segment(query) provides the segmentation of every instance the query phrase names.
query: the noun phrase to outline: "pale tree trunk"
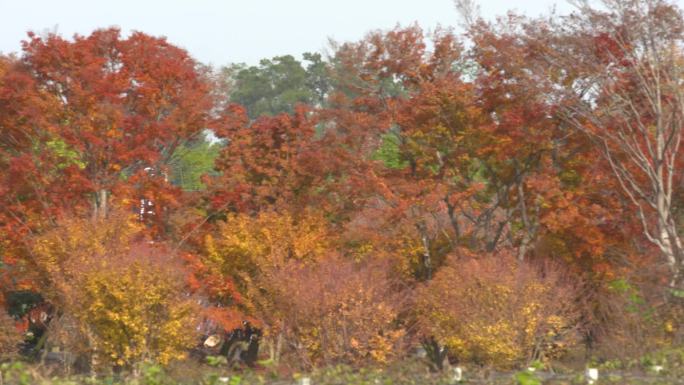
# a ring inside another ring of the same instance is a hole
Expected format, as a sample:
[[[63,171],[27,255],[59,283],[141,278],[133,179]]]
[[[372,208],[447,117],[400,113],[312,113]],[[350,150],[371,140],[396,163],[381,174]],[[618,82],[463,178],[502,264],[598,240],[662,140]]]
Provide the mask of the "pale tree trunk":
[[[109,195],[106,189],[97,190],[93,199],[93,207],[92,216],[93,220],[98,220],[106,218],[108,214],[108,201]]]
[[[517,257],[520,262],[524,261],[526,255],[530,245],[536,236],[536,231],[538,226],[536,220],[533,224],[529,217],[527,205],[525,201],[524,184],[522,180],[517,185],[517,191],[519,202],[519,207],[521,214],[521,219],[523,223],[522,236],[518,249],[518,253]]]
[[[275,338],[271,337],[268,339],[269,355],[269,359],[275,364],[279,364],[284,338],[284,331],[280,330]]]
[[[684,252],[675,215],[678,182],[684,171],[677,169],[680,156],[684,122],[684,75],[681,69],[684,62],[684,36],[680,27],[681,12],[668,7],[662,0],[604,1],[607,12],[595,10],[584,0],[580,4],[580,17],[576,23],[566,26],[561,35],[562,39],[557,51],[550,51],[545,63],[559,69],[574,68],[579,75],[565,86],[564,119],[573,127],[589,136],[607,161],[613,174],[624,194],[634,208],[645,238],[660,250],[663,260],[671,271],[671,287],[682,289],[684,281]],[[595,41],[589,37],[602,35],[610,39],[615,46],[613,50],[605,50],[598,56]]]
[[[430,248],[430,241],[428,236],[427,225],[422,221],[415,225],[421,238],[421,242],[423,250],[422,260],[422,264],[425,269],[425,277],[428,281],[432,278],[433,266],[432,256]]]
[[[280,357],[281,355],[284,338],[284,332],[285,331],[281,330],[278,335],[276,343],[276,346],[274,358],[274,361],[277,365],[280,361]]]

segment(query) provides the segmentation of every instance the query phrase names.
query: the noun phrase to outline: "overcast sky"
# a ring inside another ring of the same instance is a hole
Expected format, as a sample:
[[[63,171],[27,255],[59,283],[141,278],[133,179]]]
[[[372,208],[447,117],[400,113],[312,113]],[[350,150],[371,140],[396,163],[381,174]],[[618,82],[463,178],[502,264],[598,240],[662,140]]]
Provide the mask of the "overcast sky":
[[[404,26],[417,21],[423,28],[430,29],[437,25],[454,26],[458,24],[458,15],[454,9],[453,0],[122,0],[110,1],[88,0],[0,0],[0,52],[5,53],[20,51],[20,41],[26,38],[26,32],[30,30],[40,33],[55,30],[63,36],[71,37],[74,33],[88,34],[94,29],[118,25],[124,32],[135,30],[158,36],[166,36],[170,42],[186,49],[199,61],[216,65],[241,62],[256,64],[262,58],[285,54],[299,55],[308,51],[320,51],[325,48],[329,37],[339,41],[359,40],[368,30],[393,28],[398,22]],[[481,14],[488,18],[503,14],[512,8],[532,16],[547,12],[555,5],[560,13],[567,13],[572,7],[563,0],[480,0]]]

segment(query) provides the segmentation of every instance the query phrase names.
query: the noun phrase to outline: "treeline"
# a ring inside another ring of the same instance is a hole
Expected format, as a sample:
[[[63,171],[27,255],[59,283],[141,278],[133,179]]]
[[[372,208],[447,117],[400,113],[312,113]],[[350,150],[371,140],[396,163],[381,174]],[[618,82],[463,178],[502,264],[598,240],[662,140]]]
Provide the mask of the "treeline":
[[[144,360],[165,364],[201,347],[205,337],[240,328],[244,320],[262,329],[260,356],[290,367],[308,368],[330,364],[382,364],[403,358],[422,341],[438,369],[444,358],[505,368],[581,354],[603,358],[623,358],[681,343],[683,334],[684,254],[681,236],[684,217],[682,42],[684,27],[681,9],[663,0],[618,0],[598,10],[582,4],[572,16],[532,19],[511,15],[490,23],[470,16],[465,36],[441,27],[427,34],[418,26],[371,32],[361,41],[335,44],[329,55],[279,56],[254,66],[233,65],[214,71],[165,40],[137,32],[126,38],[116,29],[98,30],[87,36],[30,35],[19,55],[0,58],[0,302],[8,313],[0,318],[0,355],[14,355],[26,329],[37,325],[29,314],[39,304],[50,304],[35,349],[67,352],[94,369],[129,368]]]

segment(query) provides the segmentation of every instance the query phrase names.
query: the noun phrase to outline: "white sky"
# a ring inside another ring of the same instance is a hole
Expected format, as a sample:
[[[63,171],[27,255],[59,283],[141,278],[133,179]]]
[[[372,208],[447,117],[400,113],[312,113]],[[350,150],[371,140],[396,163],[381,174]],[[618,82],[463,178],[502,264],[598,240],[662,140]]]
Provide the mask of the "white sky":
[[[199,61],[215,65],[242,62],[255,65],[259,59],[288,53],[298,57],[305,51],[322,51],[327,45],[328,37],[341,41],[360,40],[369,30],[393,28],[398,22],[405,26],[416,21],[426,30],[438,25],[456,26],[459,20],[451,0],[113,0],[0,0],[0,52],[5,53],[20,51],[20,41],[26,38],[26,32],[30,30],[40,33],[55,30],[67,38],[76,33],[86,35],[96,28],[118,26],[125,32],[137,30],[156,36],[166,36],[170,42],[186,49]],[[480,0],[481,14],[487,18],[505,14],[511,8],[532,16],[549,11],[556,3],[559,12],[566,13],[573,8],[563,0]],[[684,0],[676,0],[681,5]]]

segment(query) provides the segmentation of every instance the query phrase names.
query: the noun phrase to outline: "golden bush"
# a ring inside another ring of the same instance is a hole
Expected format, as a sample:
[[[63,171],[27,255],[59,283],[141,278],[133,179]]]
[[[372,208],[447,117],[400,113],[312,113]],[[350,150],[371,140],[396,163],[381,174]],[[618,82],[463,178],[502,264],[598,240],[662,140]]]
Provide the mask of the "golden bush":
[[[241,298],[242,305],[252,313],[266,312],[271,311],[270,294],[263,289],[265,284],[261,281],[267,280],[272,271],[283,266],[290,260],[313,261],[329,247],[329,235],[325,219],[320,215],[308,212],[297,219],[288,214],[269,211],[253,216],[245,214],[232,214],[225,221],[219,224],[216,233],[205,236],[203,252],[198,261],[202,269],[194,269],[198,280],[204,283],[206,289],[214,299],[230,299],[234,301],[235,290],[247,295]],[[234,282],[236,288],[226,282]]]
[[[326,248],[329,241],[327,231],[325,218],[312,212],[295,219],[289,214],[269,211],[253,216],[245,214],[234,214],[229,216],[225,222],[220,223],[216,237],[208,236],[205,243],[208,260],[224,273],[235,271],[243,271],[249,268],[262,269],[281,265],[288,259],[311,259],[321,254]]]
[[[330,248],[330,236],[327,222],[321,213],[305,210],[295,217],[287,212],[263,211],[255,215],[243,214],[229,214],[225,220],[218,223],[214,231],[205,236],[201,251],[195,255],[185,257],[191,272],[191,286],[206,293],[213,302],[219,305],[206,316],[228,330],[240,326],[243,320],[248,319],[264,328],[264,339],[262,344],[274,360],[279,359],[282,345],[283,331],[279,324],[281,319],[276,300],[276,286],[273,274],[294,260],[312,264]]]
[[[510,368],[561,351],[578,341],[575,331],[576,315],[573,290],[563,280],[557,270],[552,268],[540,269],[529,264],[519,262],[509,255],[474,258],[464,261],[452,259],[418,293],[416,303],[419,321],[424,333],[434,336],[448,347],[451,356],[463,361],[471,361],[503,368]]]
[[[140,228],[128,214],[120,212],[101,220],[71,219],[59,223],[56,229],[36,239],[33,250],[37,265],[48,284],[45,290],[50,301],[54,303],[69,327],[56,335],[65,346],[77,346],[91,354],[95,354],[100,362],[118,366],[129,366],[140,361],[153,361],[165,364],[171,360],[184,357],[188,349],[194,345],[195,315],[194,302],[184,294],[185,273],[176,257],[162,246],[152,244],[142,238]]]

